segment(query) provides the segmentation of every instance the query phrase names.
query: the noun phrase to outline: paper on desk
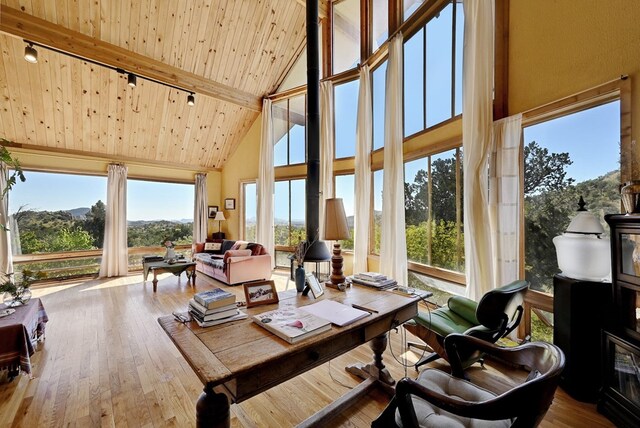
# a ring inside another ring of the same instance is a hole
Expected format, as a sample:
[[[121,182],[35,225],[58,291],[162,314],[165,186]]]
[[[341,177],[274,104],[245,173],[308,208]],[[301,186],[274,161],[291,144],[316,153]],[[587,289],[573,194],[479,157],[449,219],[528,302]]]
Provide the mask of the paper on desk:
[[[312,314],[327,320],[336,325],[341,326],[345,326],[371,314],[369,312],[351,307],[341,303],[331,300],[322,300],[318,302],[310,305],[300,307],[301,310]]]

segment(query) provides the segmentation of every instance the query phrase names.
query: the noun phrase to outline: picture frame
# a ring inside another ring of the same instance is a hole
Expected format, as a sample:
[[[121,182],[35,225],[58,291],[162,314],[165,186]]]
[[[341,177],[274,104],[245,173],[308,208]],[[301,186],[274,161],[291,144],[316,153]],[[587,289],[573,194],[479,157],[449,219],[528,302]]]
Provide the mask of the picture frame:
[[[307,272],[305,275],[305,281],[307,285],[316,299],[324,294],[324,289],[319,281],[312,272]]]
[[[219,209],[218,206],[208,206],[208,218],[214,218],[216,214]]]
[[[235,199],[233,198],[226,198],[225,201],[225,209],[228,210],[235,210]]]
[[[279,300],[277,291],[273,280],[265,280],[261,281],[255,281],[243,284],[244,292],[246,300],[246,307],[249,308],[255,306],[277,303]]]

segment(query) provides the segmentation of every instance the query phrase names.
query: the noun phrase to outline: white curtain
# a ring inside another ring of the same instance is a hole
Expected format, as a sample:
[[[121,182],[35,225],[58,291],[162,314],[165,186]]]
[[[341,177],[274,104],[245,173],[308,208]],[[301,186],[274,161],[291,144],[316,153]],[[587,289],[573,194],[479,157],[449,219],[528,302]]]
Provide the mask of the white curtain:
[[[319,235],[321,240],[324,235],[324,222],[325,200],[334,197],[333,172],[334,144],[334,100],[333,83],[329,81],[320,82],[320,183],[320,193],[321,195],[319,207]],[[331,248],[330,242],[326,242],[327,246]]]
[[[353,269],[354,273],[368,271],[367,257],[369,252],[369,235],[371,195],[371,161],[372,139],[372,107],[371,78],[369,66],[365,65],[360,68],[359,75],[360,80],[357,116],[355,167],[354,234],[354,252]]]
[[[10,220],[8,214],[8,204],[9,192],[6,192],[3,196],[1,192],[7,188],[7,176],[8,172],[6,166],[3,162],[0,162],[0,275],[5,274],[13,273],[13,269],[11,243],[10,226]]]
[[[201,173],[195,174],[195,201],[194,212],[193,235],[193,242],[196,243],[205,241],[208,235],[208,219],[207,196],[207,174]]]
[[[383,196],[382,223],[380,257],[380,272],[394,279],[401,285],[407,285],[407,264],[405,224],[403,161],[403,109],[402,99],[403,59],[403,43],[402,34],[398,33],[389,44],[389,54],[386,78],[385,129]]]
[[[107,199],[105,218],[105,228],[102,259],[99,276],[104,277],[123,276],[128,274],[128,267],[127,228],[126,208],[127,196],[127,167],[123,165],[112,164],[108,166]]]
[[[498,287],[518,279],[519,275],[520,209],[520,174],[521,164],[519,160],[521,137],[522,114],[495,121],[493,127],[492,150],[489,167],[489,201],[492,238],[492,254],[494,278],[493,287]]]
[[[493,36],[493,21],[494,1],[464,0],[465,22],[464,26],[463,71],[463,105],[464,199],[464,229],[466,276],[466,293],[469,298],[477,300],[493,286],[493,267],[490,223],[488,205],[488,158],[491,144],[492,116],[493,68],[494,49]]]
[[[257,206],[257,230],[256,232],[257,240],[268,252],[271,256],[272,261],[271,265],[275,267],[274,229],[273,199],[274,187],[274,153],[273,126],[271,109],[272,101],[264,98],[263,102],[261,135],[260,158],[257,186],[257,193],[258,197]]]

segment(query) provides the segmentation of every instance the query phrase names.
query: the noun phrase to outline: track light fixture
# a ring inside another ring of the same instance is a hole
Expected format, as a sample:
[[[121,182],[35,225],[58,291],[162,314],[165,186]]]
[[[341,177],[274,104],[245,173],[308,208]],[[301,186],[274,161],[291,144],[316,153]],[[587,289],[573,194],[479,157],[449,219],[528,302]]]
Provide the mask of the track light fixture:
[[[137,79],[135,74],[131,73],[128,73],[127,82],[130,87],[135,88],[137,83]]]
[[[195,104],[195,98],[193,93],[190,93],[187,97],[187,105],[192,106],[196,105]]]
[[[28,43],[25,47],[24,58],[27,62],[32,63],[37,63],[37,59],[38,53],[31,43]]]

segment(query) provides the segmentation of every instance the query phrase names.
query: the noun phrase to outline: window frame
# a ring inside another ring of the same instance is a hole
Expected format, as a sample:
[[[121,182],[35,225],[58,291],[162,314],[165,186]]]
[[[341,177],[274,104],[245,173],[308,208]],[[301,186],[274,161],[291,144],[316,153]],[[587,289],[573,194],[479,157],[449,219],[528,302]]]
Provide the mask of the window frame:
[[[241,202],[239,208],[240,214],[239,235],[241,240],[247,240],[246,237],[246,191],[247,185],[256,184],[256,211],[257,209],[257,201],[258,197],[257,192],[257,179],[244,179],[239,181],[239,193]]]
[[[274,103],[286,101],[286,119],[287,123],[286,128],[286,148],[287,158],[285,164],[275,165],[275,156],[274,159],[274,163],[273,167],[276,168],[298,165],[304,165],[307,158],[307,149],[306,138],[307,134],[306,130],[307,124],[307,98],[306,87],[294,88],[288,95],[271,100]],[[304,112],[305,120],[305,140],[303,149],[304,151],[304,161],[299,163],[291,163],[291,138],[290,134],[292,129],[291,124],[291,112],[290,103],[292,98],[298,97],[299,96],[304,97],[305,113]],[[274,150],[277,143],[279,143],[274,141]],[[273,104],[271,114],[273,115]]]

